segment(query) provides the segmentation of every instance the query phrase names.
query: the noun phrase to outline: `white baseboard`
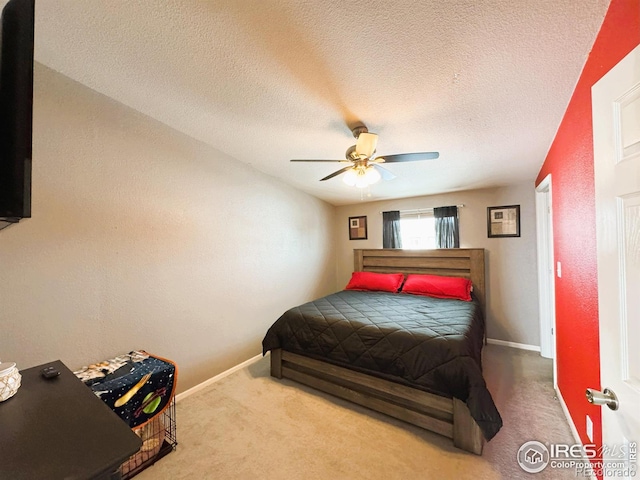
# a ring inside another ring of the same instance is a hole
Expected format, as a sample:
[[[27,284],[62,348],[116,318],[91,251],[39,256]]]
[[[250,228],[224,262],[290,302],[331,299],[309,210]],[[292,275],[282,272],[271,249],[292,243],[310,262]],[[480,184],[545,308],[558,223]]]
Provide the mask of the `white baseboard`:
[[[574,424],[562,395],[560,391],[556,388],[555,392],[567,421],[570,427],[574,439],[577,443],[582,444],[579,433],[578,433],[577,429]]]
[[[511,342],[495,339],[488,338],[487,341],[488,344],[493,344],[502,346],[506,346],[514,348],[532,351],[540,352],[541,350],[540,346],[531,345],[513,342]]]
[[[176,403],[191,395],[209,386],[241,369],[258,361],[263,357],[262,353],[255,356],[223,372],[177,395],[176,396]]]

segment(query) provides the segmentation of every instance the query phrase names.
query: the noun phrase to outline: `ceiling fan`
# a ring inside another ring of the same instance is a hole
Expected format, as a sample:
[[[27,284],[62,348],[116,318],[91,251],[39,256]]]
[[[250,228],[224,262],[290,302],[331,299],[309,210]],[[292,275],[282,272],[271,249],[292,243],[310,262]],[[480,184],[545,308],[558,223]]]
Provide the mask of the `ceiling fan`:
[[[348,185],[363,188],[376,182],[381,179],[388,180],[395,178],[394,174],[380,165],[382,163],[397,163],[436,159],[440,156],[438,152],[422,152],[398,154],[373,157],[376,150],[378,135],[373,133],[369,133],[366,126],[359,124],[351,130],[357,140],[356,144],[348,148],[345,155],[346,160],[322,160],[292,159],[291,162],[328,162],[349,163],[349,165],[319,180],[324,181],[344,173],[343,181]]]

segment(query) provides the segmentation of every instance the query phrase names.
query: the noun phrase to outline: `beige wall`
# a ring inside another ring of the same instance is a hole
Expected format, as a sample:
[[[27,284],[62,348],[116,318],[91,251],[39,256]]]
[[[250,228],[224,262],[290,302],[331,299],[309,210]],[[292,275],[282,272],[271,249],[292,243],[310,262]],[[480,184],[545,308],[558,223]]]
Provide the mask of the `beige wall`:
[[[179,390],[184,390],[259,353],[265,330],[287,307],[335,291],[334,207],[234,161],[221,153],[37,64],[35,75],[33,158],[33,217],[0,231],[0,358],[25,368],[59,358],[72,369],[138,348],[175,360],[180,368]]]
[[[486,248],[487,284],[487,333],[490,338],[539,346],[539,329],[537,283],[535,213],[535,195],[532,182],[508,187],[466,191],[447,194],[366,203],[337,207],[335,225],[337,236],[336,248],[338,288],[343,288],[347,283],[353,269],[353,248],[382,248],[382,211],[412,209],[465,204],[459,211],[461,248]],[[487,206],[516,205],[521,205],[521,238],[487,238]],[[368,240],[349,240],[348,229],[348,217],[366,215],[368,222]]]

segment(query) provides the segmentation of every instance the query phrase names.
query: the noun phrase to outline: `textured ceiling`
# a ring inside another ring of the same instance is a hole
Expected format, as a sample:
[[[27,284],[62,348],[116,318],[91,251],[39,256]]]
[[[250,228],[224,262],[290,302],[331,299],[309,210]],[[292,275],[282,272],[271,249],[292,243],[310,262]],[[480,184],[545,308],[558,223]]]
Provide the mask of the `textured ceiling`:
[[[379,135],[378,154],[439,150],[439,160],[389,165],[397,179],[376,184],[364,192],[365,200],[414,196],[533,180],[543,161],[606,12],[608,0],[456,0],[425,1],[387,0],[213,0],[209,1],[123,0],[36,0],[36,60],[112,98],[204,142],[237,159],[335,205],[361,202],[360,190],[344,185],[340,176],[325,182],[317,181],[343,165],[290,163],[291,158],[344,158],[344,151],[355,142],[347,125],[359,119]]]

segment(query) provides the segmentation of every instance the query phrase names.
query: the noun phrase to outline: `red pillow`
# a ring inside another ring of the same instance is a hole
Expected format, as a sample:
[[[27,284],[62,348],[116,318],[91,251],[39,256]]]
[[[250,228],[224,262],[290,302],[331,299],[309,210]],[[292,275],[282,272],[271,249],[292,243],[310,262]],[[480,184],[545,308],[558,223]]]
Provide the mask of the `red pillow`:
[[[368,272],[353,272],[352,276],[348,284],[345,288],[347,290],[385,291],[394,293],[398,292],[404,279],[404,274],[400,273],[394,274],[387,274]]]
[[[402,288],[402,292],[405,293],[428,296],[439,298],[456,299],[467,301],[471,301],[472,282],[468,279],[460,277],[453,277],[430,275],[409,274]]]

